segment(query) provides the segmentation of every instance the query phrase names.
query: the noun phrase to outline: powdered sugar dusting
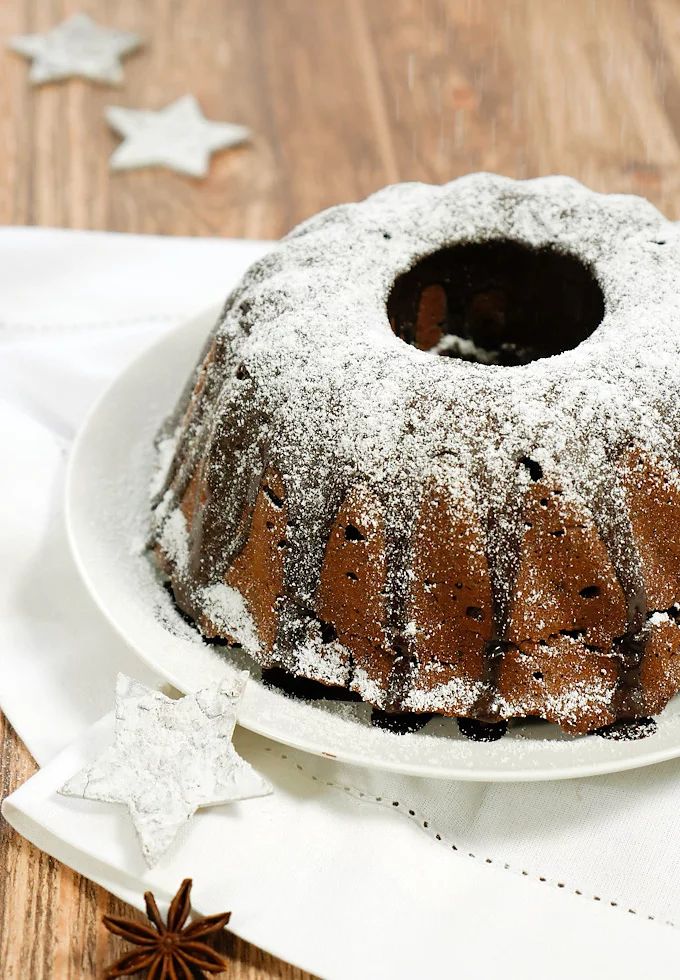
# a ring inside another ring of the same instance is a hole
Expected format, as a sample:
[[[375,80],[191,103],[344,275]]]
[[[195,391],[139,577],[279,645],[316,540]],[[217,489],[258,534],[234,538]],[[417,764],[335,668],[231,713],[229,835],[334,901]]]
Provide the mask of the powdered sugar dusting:
[[[180,508],[175,508],[163,522],[158,541],[163,551],[181,574],[186,570],[188,563],[188,534],[186,520]]]
[[[350,681],[351,674],[350,669],[351,655],[348,649],[336,641],[324,645],[317,639],[311,639],[295,648],[295,670],[302,676],[328,685],[347,686]]]
[[[448,682],[435,685],[427,690],[415,688],[410,690],[405,700],[405,706],[407,710],[418,712],[427,711],[437,711],[442,713],[463,714],[467,711],[472,710],[484,692],[484,684],[464,677],[454,677]]]
[[[217,583],[204,589],[201,596],[201,605],[207,617],[213,624],[232,636],[234,640],[241,644],[246,652],[252,656],[256,657],[260,651],[260,646],[256,626],[243,598],[237,590],[223,583]]]
[[[156,449],[156,463],[149,489],[149,493],[152,500],[161,491],[166,481],[167,477],[177,446],[177,438],[175,433],[173,435],[164,437],[157,440]]]

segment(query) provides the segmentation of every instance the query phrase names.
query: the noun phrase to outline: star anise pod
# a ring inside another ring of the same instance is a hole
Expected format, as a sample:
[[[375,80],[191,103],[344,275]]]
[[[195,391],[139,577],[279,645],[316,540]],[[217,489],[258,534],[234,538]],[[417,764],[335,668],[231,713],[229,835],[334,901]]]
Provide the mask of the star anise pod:
[[[106,978],[124,977],[146,969],[146,980],[189,980],[206,974],[198,972],[217,973],[227,968],[228,961],[200,939],[223,928],[230,920],[231,912],[196,918],[189,926],[184,925],[191,911],[190,897],[192,879],[185,879],[170,904],[166,924],[162,919],[153,895],[150,891],[144,894],[147,915],[152,925],[116,916],[103,916],[103,923],[107,930],[141,948],[137,951],[126,954],[107,969]]]

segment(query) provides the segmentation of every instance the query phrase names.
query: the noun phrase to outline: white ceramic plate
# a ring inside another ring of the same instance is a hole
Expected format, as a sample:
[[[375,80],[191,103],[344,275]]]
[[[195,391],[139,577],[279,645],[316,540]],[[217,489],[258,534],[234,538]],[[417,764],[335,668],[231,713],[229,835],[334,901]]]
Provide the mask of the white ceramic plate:
[[[66,491],[66,516],[71,547],[84,581],[102,612],[139,656],[182,692],[196,690],[231,672],[253,666],[242,654],[206,644],[179,615],[144,554],[149,509],[148,490],[153,464],[152,441],[162,421],[173,408],[219,311],[211,310],[174,331],[148,349],[117,378],[93,409],[74,445],[69,466]],[[282,743],[346,762],[420,776],[483,781],[544,780],[590,775],[647,765],[680,756],[680,698],[676,698],[658,719],[656,733],[640,741],[614,741],[595,736],[571,738],[548,724],[517,725],[496,743],[474,743],[460,736],[454,720],[434,718],[418,733],[398,736],[372,727],[368,706],[354,703],[309,702],[293,699],[263,685],[255,668],[241,706],[240,725]]]

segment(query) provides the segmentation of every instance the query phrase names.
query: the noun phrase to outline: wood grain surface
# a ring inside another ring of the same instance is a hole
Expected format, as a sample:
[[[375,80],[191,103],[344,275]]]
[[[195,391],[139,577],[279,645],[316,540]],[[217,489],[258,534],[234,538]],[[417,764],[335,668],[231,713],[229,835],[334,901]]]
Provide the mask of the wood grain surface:
[[[680,0],[133,0],[1,0],[0,15],[0,222],[167,234],[275,237],[322,207],[362,197],[386,183],[399,180],[443,181],[469,171],[492,169],[518,178],[565,171],[599,190],[642,193],[673,218],[680,219]],[[0,821],[0,976],[4,978],[95,978],[125,947],[100,927],[103,912],[125,913],[120,902],[31,847]],[[208,179],[199,182],[159,169],[111,174],[107,159],[118,143],[103,119],[107,104],[156,109],[188,91],[196,95],[208,117],[247,124],[256,135],[250,144],[215,155]],[[109,25],[139,32],[147,40],[144,49],[125,60],[125,83],[116,90],[75,80],[34,89],[28,85],[26,61],[3,47],[11,34],[43,31],[78,9]],[[303,973],[228,935],[222,945],[232,962],[226,978],[304,978]],[[6,721],[0,727],[0,782],[3,797],[23,782],[36,767]]]

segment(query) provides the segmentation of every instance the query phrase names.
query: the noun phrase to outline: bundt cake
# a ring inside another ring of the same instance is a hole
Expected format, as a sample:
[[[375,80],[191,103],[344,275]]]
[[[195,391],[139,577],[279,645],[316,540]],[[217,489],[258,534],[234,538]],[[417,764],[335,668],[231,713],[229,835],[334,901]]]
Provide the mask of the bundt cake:
[[[179,607],[207,637],[241,644],[262,667],[344,690],[387,715],[436,713],[490,724],[535,715],[575,733],[658,713],[680,685],[680,232],[644,199],[596,193],[565,177],[523,181],[477,173],[437,187],[412,182],[388,187],[361,203],[333,207],[300,225],[250,269],[228,299],[175,415],[157,438],[165,482],[153,501],[151,546]]]

